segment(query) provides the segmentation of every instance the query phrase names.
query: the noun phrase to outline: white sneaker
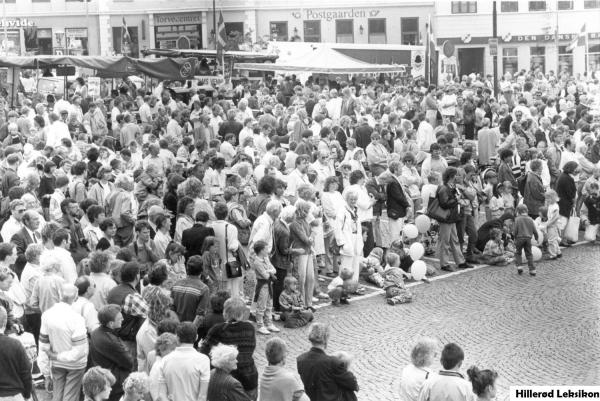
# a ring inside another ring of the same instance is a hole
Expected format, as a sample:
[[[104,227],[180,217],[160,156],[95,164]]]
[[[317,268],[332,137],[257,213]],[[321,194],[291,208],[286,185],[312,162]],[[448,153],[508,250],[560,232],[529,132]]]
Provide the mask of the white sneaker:
[[[272,325],[267,326],[267,329],[271,332],[277,333],[281,331],[280,329],[275,326],[276,325],[270,324]]]
[[[257,332],[264,335],[268,335],[271,334],[271,331],[264,326],[260,326],[257,330]]]

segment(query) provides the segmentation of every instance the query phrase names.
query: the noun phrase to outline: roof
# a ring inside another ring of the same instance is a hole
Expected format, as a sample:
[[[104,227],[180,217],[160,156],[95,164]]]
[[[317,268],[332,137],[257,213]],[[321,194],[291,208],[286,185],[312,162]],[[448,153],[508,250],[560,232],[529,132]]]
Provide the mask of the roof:
[[[149,49],[147,50],[142,50],[142,55],[154,55],[162,57],[185,57],[208,58],[215,58],[217,55],[217,51],[204,49],[200,50],[190,49]],[[275,54],[240,51],[227,51],[223,54],[225,58],[232,58],[236,60],[259,62],[263,62],[267,61],[274,62],[279,56]]]

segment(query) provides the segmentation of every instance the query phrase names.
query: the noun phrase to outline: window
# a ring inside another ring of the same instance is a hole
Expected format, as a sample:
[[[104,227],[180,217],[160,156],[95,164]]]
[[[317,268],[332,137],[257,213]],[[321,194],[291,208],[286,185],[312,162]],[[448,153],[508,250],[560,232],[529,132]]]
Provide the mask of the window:
[[[368,19],[368,33],[369,37],[368,39],[369,43],[374,44],[386,44],[386,19]]]
[[[288,41],[288,23],[286,22],[271,22],[270,27],[271,39],[277,41]]]
[[[600,44],[591,44],[589,45],[588,56],[588,71],[596,71],[600,70]]]
[[[546,1],[529,1],[529,11],[546,11]]]
[[[66,28],[65,33],[67,50],[67,54],[70,55],[80,56],[81,55],[88,55],[88,28]]]
[[[243,36],[244,32],[244,26],[243,22],[224,22],[226,34],[228,36],[235,32],[239,33],[238,34]]]
[[[567,51],[567,46],[559,46],[559,59],[558,76],[563,73],[567,73],[572,76],[573,68],[573,56],[572,52]]]
[[[600,8],[600,0],[585,0],[584,3],[584,9],[591,9]]]
[[[476,13],[477,11],[477,2],[475,1],[452,1],[451,8],[451,10],[452,14],[469,13]]]
[[[36,36],[37,43],[37,54],[46,55],[53,55],[52,32],[52,28],[37,28],[37,38]]]
[[[510,48],[502,48],[502,57],[503,73],[506,74],[507,72],[513,75],[518,71],[518,48],[514,47]]]
[[[336,20],[336,43],[354,43],[354,29],[353,20]]]
[[[304,42],[321,42],[321,20],[309,20],[303,22],[304,28]]]
[[[536,46],[530,48],[530,68],[533,72],[538,68],[543,74],[545,71],[545,47]]]
[[[419,35],[419,18],[401,18],[401,44],[406,45],[418,45]]]
[[[567,1],[559,0],[558,3],[558,10],[572,10],[573,8],[573,1]]]
[[[518,12],[518,1],[502,1],[501,4],[501,12]]]
[[[115,54],[125,55],[134,57],[138,57],[139,55],[138,27],[127,27],[127,31],[129,34],[129,38],[123,36],[124,30],[122,26],[112,28],[113,36],[113,47]]]

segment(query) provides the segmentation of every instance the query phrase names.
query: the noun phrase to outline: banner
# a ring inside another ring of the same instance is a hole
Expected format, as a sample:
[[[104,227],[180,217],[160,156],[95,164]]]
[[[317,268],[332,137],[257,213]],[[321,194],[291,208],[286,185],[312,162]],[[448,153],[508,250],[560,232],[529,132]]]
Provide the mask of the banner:
[[[216,87],[220,85],[224,84],[225,80],[223,76],[221,75],[217,75],[219,76],[194,76],[194,77],[198,82],[198,86],[205,85],[209,85],[213,87]]]
[[[63,93],[64,89],[64,83],[63,79],[56,77],[40,77],[38,80],[38,84],[37,89],[38,93],[45,95],[52,94]]]

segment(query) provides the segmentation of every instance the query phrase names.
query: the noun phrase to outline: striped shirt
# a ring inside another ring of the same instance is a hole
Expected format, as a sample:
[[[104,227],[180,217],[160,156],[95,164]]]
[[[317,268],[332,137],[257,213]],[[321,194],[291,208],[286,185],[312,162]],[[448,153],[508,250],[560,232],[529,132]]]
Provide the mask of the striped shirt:
[[[88,347],[87,332],[84,318],[72,309],[70,305],[63,302],[59,302],[42,314],[40,334],[40,349],[45,352],[52,351],[57,353],[57,359],[51,363],[54,368],[62,368],[70,370],[82,369],[86,368],[89,349]]]
[[[207,308],[210,295],[207,285],[202,282],[200,278],[194,277],[187,277],[187,278],[177,281],[171,289],[171,296],[173,300],[173,307],[178,316],[181,321],[194,321],[196,316],[204,317]]]

